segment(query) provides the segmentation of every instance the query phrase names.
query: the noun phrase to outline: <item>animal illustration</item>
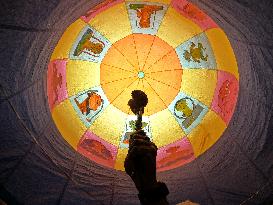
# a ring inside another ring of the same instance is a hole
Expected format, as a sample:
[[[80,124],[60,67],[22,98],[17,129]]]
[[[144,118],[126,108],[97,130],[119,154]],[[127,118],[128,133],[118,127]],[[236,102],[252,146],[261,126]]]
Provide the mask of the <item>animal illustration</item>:
[[[62,79],[63,79],[61,74],[59,73],[58,72],[58,71],[56,63],[53,63],[53,76],[52,81],[51,83],[54,94],[54,98],[53,103],[55,104],[57,102],[58,98],[58,90],[61,88],[62,84]]]
[[[83,34],[82,38],[78,44],[74,52],[74,55],[77,56],[81,55],[83,52],[88,54],[89,55],[96,57],[100,56],[99,55],[103,50],[105,46],[105,45],[102,41],[95,37],[94,38],[93,31],[90,29],[88,29],[84,35]]]
[[[190,108],[187,102],[187,98],[183,98],[183,99],[178,100],[175,105],[175,110],[180,112],[183,113],[182,115],[182,119],[183,117],[184,119],[190,117],[192,114],[194,109]],[[193,102],[192,103],[194,106]]]
[[[90,153],[105,160],[113,160],[113,158],[111,152],[100,142],[96,140],[92,139],[84,139],[82,143],[81,142],[81,147]]]
[[[232,105],[229,101],[233,84],[228,80],[226,80],[222,85],[219,91],[218,98],[218,105],[224,115],[230,110],[231,110]]]
[[[179,10],[183,11],[186,14],[191,18],[192,18],[198,21],[202,21],[206,20],[206,15],[196,7],[193,5],[189,3],[188,3],[183,6],[182,7],[179,3],[178,6]]]
[[[80,103],[77,99],[76,97],[74,100],[83,115],[89,115],[90,111],[97,111],[98,108],[102,105],[103,101],[103,100],[100,95],[99,96],[96,92],[92,91],[87,93],[87,98],[83,101]]]
[[[163,6],[154,5],[136,4],[130,4],[129,7],[130,9],[138,11],[137,12],[137,16],[139,19],[139,26],[142,28],[150,28],[151,26],[151,15],[156,13],[158,11],[163,10]]]
[[[189,62],[193,61],[198,63],[202,62],[199,60],[207,61],[209,56],[204,54],[205,48],[204,48],[202,43],[198,43],[198,45],[196,48],[196,44],[192,42],[190,47],[189,50],[190,51],[186,50],[185,50],[184,54],[184,58]]]

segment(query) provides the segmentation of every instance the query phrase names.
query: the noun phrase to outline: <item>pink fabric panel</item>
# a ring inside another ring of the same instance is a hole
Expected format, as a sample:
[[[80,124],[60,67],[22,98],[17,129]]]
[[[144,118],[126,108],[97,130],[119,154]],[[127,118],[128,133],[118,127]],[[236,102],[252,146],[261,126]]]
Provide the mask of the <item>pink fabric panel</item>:
[[[218,25],[208,16],[201,10],[193,4],[185,0],[173,0],[171,4],[178,12],[187,18],[191,19],[191,20],[197,24],[204,30],[206,30],[212,28],[218,27]]]
[[[114,168],[114,166],[118,150],[117,147],[105,141],[89,131],[87,131],[82,138],[79,143],[77,149],[79,153],[80,153],[91,160],[94,161],[99,164],[112,168]]]
[[[67,60],[54,60],[49,63],[48,67],[48,71],[47,76],[48,74],[47,83],[47,92],[50,110],[51,110],[57,105],[64,100],[68,98],[67,88],[66,85],[66,68]]]
[[[224,121],[228,124],[233,114],[237,100],[239,88],[239,84],[236,78],[232,75],[226,72],[222,71],[218,71],[218,80],[217,85],[214,96],[214,99],[211,106],[212,110],[219,114]]]
[[[194,160],[195,158],[192,146],[189,140],[185,137],[180,140],[168,145],[158,149],[157,156],[157,171],[164,171],[179,167],[190,162]]]
[[[99,4],[90,10],[83,16],[80,18],[87,23],[98,14],[103,11],[111,7],[124,1],[125,0],[107,0]]]

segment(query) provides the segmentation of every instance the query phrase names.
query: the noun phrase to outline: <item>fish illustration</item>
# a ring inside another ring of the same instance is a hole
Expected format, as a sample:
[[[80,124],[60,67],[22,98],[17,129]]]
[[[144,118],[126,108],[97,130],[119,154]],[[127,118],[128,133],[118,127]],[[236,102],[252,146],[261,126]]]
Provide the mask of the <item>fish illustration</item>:
[[[102,105],[103,101],[103,100],[100,95],[99,95],[95,92],[92,91],[92,92],[87,93],[87,97],[84,101],[80,103],[76,97],[74,100],[80,110],[82,114],[87,116],[90,112],[91,110],[93,111],[97,111],[98,108]]]

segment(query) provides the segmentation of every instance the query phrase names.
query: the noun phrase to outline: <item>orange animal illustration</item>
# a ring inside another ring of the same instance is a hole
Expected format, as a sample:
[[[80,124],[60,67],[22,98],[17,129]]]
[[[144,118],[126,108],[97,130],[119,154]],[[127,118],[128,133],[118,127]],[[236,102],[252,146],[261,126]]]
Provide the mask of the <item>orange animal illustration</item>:
[[[62,76],[59,72],[58,74],[58,71],[56,63],[53,63],[53,76],[52,81],[51,83],[54,94],[54,98],[53,103],[55,104],[57,102],[58,98],[58,90],[61,88],[62,84]]]
[[[104,159],[105,160],[112,160],[113,158],[110,151],[100,142],[96,140],[92,139],[83,139],[85,140],[81,143],[81,147],[90,153],[96,156]]]
[[[95,111],[102,105],[103,101],[103,98],[102,100],[101,96],[94,92],[90,92],[86,94],[88,95],[87,97],[84,101],[80,103],[76,98],[74,100],[81,112],[83,114],[87,116],[90,112],[91,110]]]
[[[140,20],[139,25],[141,28],[147,28],[151,27],[151,21],[150,19],[152,14],[156,13],[158,11],[163,10],[163,6],[154,5],[136,4],[130,4],[130,9],[136,10],[137,12],[137,16]]]

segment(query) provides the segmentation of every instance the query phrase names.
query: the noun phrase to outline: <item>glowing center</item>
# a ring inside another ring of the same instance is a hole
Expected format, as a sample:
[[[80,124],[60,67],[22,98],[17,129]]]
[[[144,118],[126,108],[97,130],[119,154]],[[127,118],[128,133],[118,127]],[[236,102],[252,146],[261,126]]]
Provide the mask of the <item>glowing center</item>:
[[[143,79],[145,77],[145,73],[143,71],[139,71],[138,73],[138,77],[139,79]]]

